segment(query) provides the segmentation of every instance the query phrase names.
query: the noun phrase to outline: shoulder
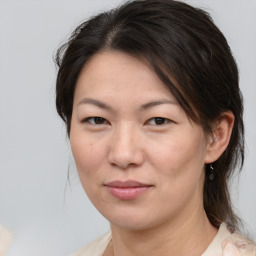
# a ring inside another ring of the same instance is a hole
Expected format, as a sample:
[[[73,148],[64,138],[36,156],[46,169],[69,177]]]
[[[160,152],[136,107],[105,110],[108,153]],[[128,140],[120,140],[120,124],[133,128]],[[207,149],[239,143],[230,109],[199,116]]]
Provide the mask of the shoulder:
[[[216,236],[205,252],[202,256],[256,256],[256,244],[238,232],[236,231],[230,226],[225,223],[222,223]]]
[[[70,255],[71,256],[102,256],[102,255],[106,249],[111,240],[111,232],[109,232],[96,239],[78,251]]]
[[[241,234],[236,232],[232,233],[225,239],[225,240],[222,245],[223,249],[223,252],[225,252],[225,248],[227,248],[226,244],[227,245],[233,245],[239,252],[241,256],[256,256],[256,246],[255,242],[247,238]]]

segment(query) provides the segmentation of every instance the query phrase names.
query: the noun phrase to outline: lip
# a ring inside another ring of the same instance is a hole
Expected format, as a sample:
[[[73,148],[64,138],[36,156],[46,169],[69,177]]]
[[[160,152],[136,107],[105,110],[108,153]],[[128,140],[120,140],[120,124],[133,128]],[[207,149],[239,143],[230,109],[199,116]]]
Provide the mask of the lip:
[[[110,182],[105,185],[110,193],[114,196],[122,200],[130,200],[138,198],[140,196],[149,190],[152,186],[152,185],[141,183],[137,181],[132,180],[129,180],[125,181],[114,181]]]

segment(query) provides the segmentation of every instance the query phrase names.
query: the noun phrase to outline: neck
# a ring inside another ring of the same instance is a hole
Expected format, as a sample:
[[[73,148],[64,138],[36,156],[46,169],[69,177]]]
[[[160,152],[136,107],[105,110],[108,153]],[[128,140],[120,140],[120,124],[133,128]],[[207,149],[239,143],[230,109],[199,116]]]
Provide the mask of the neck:
[[[110,255],[127,256],[137,256],[141,255],[154,256],[165,256],[169,255],[184,256],[190,255],[191,256],[197,256],[202,254],[206,249],[216,234],[218,230],[212,226],[209,221],[204,210],[200,210],[198,209],[191,213],[190,218],[183,218],[179,216],[180,220],[170,220],[154,228],[145,230],[129,230],[120,228],[112,224],[111,226],[113,242],[110,249]]]

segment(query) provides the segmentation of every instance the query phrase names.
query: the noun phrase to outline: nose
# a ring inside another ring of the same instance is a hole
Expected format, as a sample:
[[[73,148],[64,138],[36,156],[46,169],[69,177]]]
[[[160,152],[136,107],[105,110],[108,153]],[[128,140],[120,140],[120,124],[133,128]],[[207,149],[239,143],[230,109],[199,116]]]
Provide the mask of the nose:
[[[143,146],[141,142],[141,137],[138,131],[134,128],[127,125],[123,125],[113,131],[110,149],[108,157],[109,163],[124,170],[129,168],[138,166],[142,165],[144,159],[144,155],[142,147]]]

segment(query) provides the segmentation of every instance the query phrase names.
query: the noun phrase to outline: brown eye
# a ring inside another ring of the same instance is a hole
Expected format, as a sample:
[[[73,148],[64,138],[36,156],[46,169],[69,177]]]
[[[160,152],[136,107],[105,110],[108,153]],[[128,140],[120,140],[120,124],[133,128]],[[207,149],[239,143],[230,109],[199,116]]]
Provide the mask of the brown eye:
[[[105,121],[105,119],[101,117],[94,117],[93,120],[94,118],[94,123],[97,124],[103,124]]]
[[[104,124],[106,123],[106,119],[105,119],[101,117],[89,117],[84,120],[83,121],[83,122],[87,122],[91,124],[97,125]]]
[[[162,125],[168,123],[169,120],[165,118],[159,117],[154,117],[156,118],[151,118],[148,122],[149,124],[154,125]]]

